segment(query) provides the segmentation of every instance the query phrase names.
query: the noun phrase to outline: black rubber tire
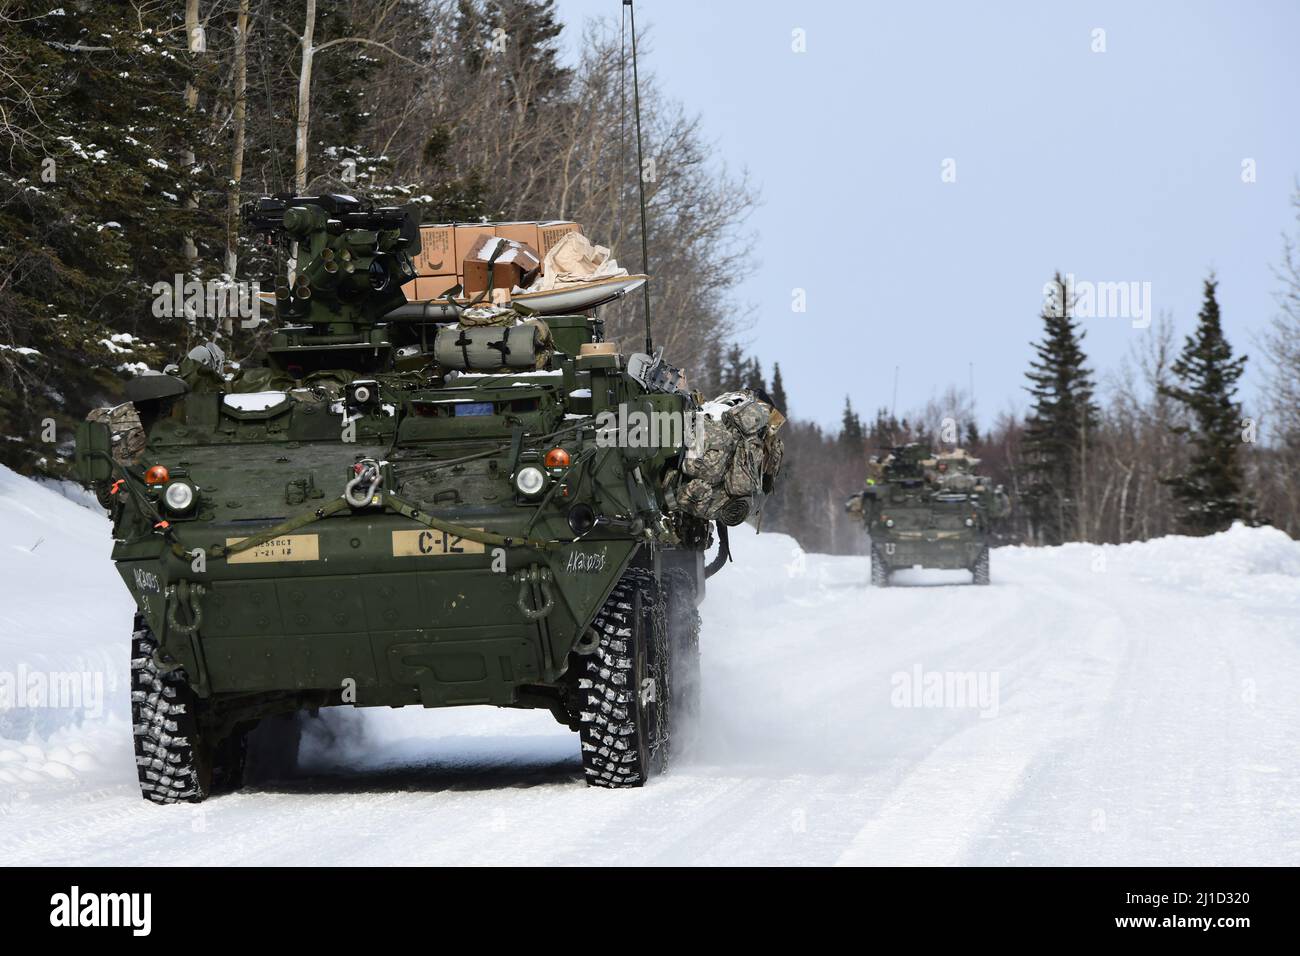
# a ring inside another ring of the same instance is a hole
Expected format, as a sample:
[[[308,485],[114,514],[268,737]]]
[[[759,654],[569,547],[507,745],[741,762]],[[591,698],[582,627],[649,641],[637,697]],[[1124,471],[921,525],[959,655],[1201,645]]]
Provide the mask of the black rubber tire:
[[[168,660],[159,664],[158,642],[141,617],[137,614],[132,642],[131,672],[132,676],[131,701],[134,743],[139,784],[143,798],[158,805],[182,802],[198,803],[212,795],[237,790],[242,785],[246,754],[246,730],[240,729],[217,741],[203,730],[205,704],[190,687],[185,671]]]
[[[870,555],[870,582],[873,587],[888,587],[890,574],[888,566],[884,561],[877,546],[872,545]]]
[[[208,796],[212,785],[212,763],[200,737],[198,723],[198,699],[180,668],[160,664],[157,659],[158,643],[143,619],[137,615],[132,642],[131,673],[131,707],[136,760],[140,788],[144,799],[156,803],[199,802]]]
[[[576,691],[582,759],[586,782],[591,786],[618,788],[641,786],[651,777],[667,769],[670,745],[668,682],[664,676],[671,673],[671,655],[665,609],[657,581],[648,570],[633,567],[620,579],[591,625],[600,637],[595,652],[575,659]]]
[[[990,584],[990,549],[986,546],[981,551],[975,562],[971,569],[973,577],[973,584],[984,586]]]

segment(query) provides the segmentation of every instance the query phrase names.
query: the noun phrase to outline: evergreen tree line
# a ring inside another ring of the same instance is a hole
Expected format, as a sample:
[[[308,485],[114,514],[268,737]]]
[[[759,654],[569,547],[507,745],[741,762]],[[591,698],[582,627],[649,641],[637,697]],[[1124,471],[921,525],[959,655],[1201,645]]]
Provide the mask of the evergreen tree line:
[[[663,95],[655,78],[652,35],[638,37],[645,163],[636,165],[629,35],[617,19],[578,24],[573,63],[560,54],[566,27],[549,0],[140,0],[130,3],[0,1],[0,359],[0,462],[24,472],[63,473],[73,427],[91,407],[117,402],[129,376],[174,360],[198,342],[214,338],[236,362],[258,349],[267,331],[205,316],[156,315],[154,283],[186,280],[270,281],[274,265],[239,225],[240,202],[276,192],[346,192],[393,204],[415,204],[424,222],[573,219],[632,271],[649,271],[656,346],[682,366],[733,336],[746,317],[728,293],[749,271],[751,237],[743,223],[756,198],[745,176],[719,167],[697,118]],[[608,333],[630,352],[643,347],[642,297],[637,295],[602,310]],[[638,178],[647,195],[648,265],[641,261]]]
[[[792,534],[807,551],[862,553],[866,544],[860,522],[843,513],[843,502],[862,487],[868,457],[913,440],[940,449],[961,446],[982,460],[980,470],[1005,487],[1015,504],[1011,515],[997,524],[996,538],[1003,543],[1056,544],[1072,541],[1119,543],[1172,534],[1202,535],[1225,530],[1235,522],[1272,525],[1300,537],[1300,346],[1300,253],[1288,243],[1279,273],[1283,283],[1281,309],[1260,340],[1267,378],[1262,409],[1245,410],[1236,395],[1248,356],[1236,353],[1223,334],[1216,277],[1205,278],[1202,303],[1193,330],[1179,341],[1172,318],[1162,314],[1100,386],[1085,354],[1085,331],[1073,316],[1066,283],[1056,275],[1057,294],[1039,317],[1043,329],[1026,376],[1030,405],[1026,414],[1001,414],[987,431],[979,430],[971,395],[952,387],[920,409],[899,417],[884,408],[865,421],[847,396],[840,426],[832,432],[798,418],[797,396],[785,437],[787,456],[780,484],[764,511],[763,527]],[[753,360],[740,356],[726,362],[727,368],[754,369]]]

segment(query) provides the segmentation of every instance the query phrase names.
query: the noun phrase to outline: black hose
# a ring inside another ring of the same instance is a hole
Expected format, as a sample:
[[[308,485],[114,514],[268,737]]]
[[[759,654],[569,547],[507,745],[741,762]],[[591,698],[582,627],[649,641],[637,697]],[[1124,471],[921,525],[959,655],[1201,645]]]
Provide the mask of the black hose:
[[[720,521],[716,521],[715,525],[718,535],[719,549],[717,554],[705,568],[705,578],[710,577],[722,568],[731,558],[729,547],[728,531],[727,526]]]

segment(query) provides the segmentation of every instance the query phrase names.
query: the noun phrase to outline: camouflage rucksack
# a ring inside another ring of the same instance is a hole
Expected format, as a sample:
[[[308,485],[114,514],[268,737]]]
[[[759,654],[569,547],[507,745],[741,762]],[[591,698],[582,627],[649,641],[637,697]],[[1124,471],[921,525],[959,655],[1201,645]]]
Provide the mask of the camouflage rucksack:
[[[103,407],[91,410],[86,417],[86,421],[103,422],[108,426],[111,437],[113,458],[121,464],[132,464],[137,461],[146,444],[146,436],[135,406],[129,401],[113,407]]]
[[[777,432],[784,420],[780,412],[748,390],[726,394],[706,404],[697,418],[692,439],[683,457],[682,482],[675,495],[679,507],[689,514],[730,525],[739,524],[752,514],[760,496],[770,491],[783,455],[783,444]]]

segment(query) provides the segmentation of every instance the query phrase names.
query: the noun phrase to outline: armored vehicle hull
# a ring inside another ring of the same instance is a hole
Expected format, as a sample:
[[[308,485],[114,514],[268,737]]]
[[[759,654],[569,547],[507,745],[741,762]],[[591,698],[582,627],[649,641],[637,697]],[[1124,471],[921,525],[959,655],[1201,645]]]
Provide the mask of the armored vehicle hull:
[[[378,321],[401,301],[387,290],[407,275],[405,228],[391,210],[367,211],[345,197],[294,197],[267,206],[301,244],[304,280],[280,295],[282,330],[272,338],[266,366],[230,374],[213,351],[183,361],[175,374],[151,375],[127,383],[134,415],[97,415],[78,432],[77,466],[114,519],[113,559],[138,608],[132,643],[134,732],[142,793],[155,802],[193,801],[240,784],[249,732],[284,716],[328,706],[479,705],[546,709],[580,735],[584,772],[593,786],[636,786],[667,766],[674,732],[692,714],[699,691],[698,606],[707,574],[725,561],[725,528],[756,511],[780,464],[779,415],[752,394],[734,396],[698,436],[684,429],[703,402],[660,357],[620,355],[592,316],[535,316],[488,308],[457,322]],[[719,559],[706,569],[705,548],[721,539]],[[355,274],[366,283],[351,291],[339,277]]]
[[[905,446],[895,450],[873,474],[865,491],[848,502],[848,509],[861,515],[870,539],[871,582],[877,586],[888,586],[892,572],[913,567],[971,571],[973,584],[989,585],[989,544],[992,519],[1006,512],[1006,497],[984,479],[970,473],[969,468],[978,462],[959,451],[936,459],[922,446]]]
[[[871,540],[873,561],[878,561],[887,572],[909,568],[929,568],[955,570],[972,570],[986,551],[987,545],[982,535],[964,530],[960,531],[929,528],[924,530],[885,533],[885,529],[876,529]],[[917,525],[925,522],[927,515],[915,515]]]

